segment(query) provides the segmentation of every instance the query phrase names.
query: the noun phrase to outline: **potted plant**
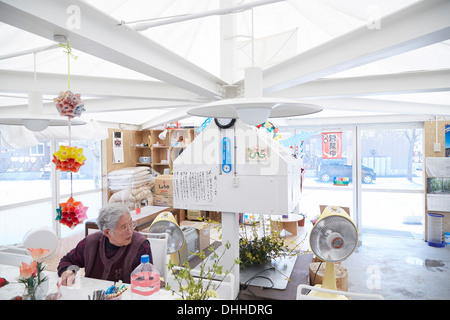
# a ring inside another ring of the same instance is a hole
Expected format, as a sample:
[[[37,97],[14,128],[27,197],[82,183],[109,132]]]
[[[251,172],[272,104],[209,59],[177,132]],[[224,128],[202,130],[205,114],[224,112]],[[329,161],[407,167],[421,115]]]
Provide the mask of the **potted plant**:
[[[281,257],[291,257],[299,254],[298,248],[302,244],[304,240],[295,243],[297,239],[291,240],[292,248],[286,245],[284,240],[280,238],[277,234],[276,228],[272,228],[273,224],[280,223],[279,221],[272,221],[270,218],[268,223],[264,218],[260,218],[259,226],[254,220],[249,230],[245,225],[241,225],[241,235],[239,241],[239,253],[240,265],[242,268],[260,264],[271,264],[272,260]]]
[[[234,266],[240,263],[239,259],[235,259],[233,266],[228,270],[223,270],[223,267],[220,262],[226,252],[230,247],[230,243],[226,242],[225,248],[220,255],[215,251],[214,244],[207,248],[214,260],[211,266],[207,266],[207,262],[212,259],[208,256],[207,260],[206,252],[202,250],[194,254],[202,260],[198,269],[199,273],[195,276],[187,260],[182,264],[181,268],[169,261],[168,269],[175,282],[176,288],[174,288],[167,282],[165,286],[167,290],[171,290],[173,295],[177,294],[181,300],[206,300],[212,298],[219,298],[217,291],[226,275],[228,275]]]

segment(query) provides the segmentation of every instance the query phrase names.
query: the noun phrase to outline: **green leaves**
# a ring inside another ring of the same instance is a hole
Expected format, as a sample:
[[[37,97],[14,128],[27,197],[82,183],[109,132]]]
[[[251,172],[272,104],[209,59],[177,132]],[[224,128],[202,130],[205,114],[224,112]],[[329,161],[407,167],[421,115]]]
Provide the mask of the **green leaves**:
[[[280,238],[274,230],[277,226],[278,221],[269,219],[268,223],[262,218],[261,218],[258,225],[254,220],[250,226],[242,226],[242,230],[239,242],[239,251],[240,265],[244,267],[260,264],[270,264],[273,259],[284,256],[294,256],[298,254],[297,249],[304,240],[302,241],[291,250],[285,243],[284,240]],[[246,228],[250,228],[249,232]]]
[[[178,289],[176,290],[166,283],[166,289],[171,290],[173,294],[178,294],[182,300],[204,300],[212,297],[217,298],[218,296],[216,291],[220,286],[224,278],[225,277],[216,277],[218,276],[227,275],[235,265],[239,263],[239,259],[235,259],[233,266],[228,270],[224,270],[224,266],[220,263],[226,251],[230,249],[231,245],[228,241],[224,246],[225,250],[219,255],[212,244],[207,250],[211,254],[207,257],[204,249],[194,254],[202,260],[199,266],[199,275],[194,277],[191,267],[187,261],[184,262],[181,269],[171,262],[168,263],[168,268],[178,285]]]

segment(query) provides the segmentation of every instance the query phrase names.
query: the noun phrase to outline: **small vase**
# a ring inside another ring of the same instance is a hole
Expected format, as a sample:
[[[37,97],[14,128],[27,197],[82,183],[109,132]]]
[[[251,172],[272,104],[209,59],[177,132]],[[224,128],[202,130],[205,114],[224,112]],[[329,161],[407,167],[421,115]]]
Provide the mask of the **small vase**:
[[[49,287],[49,282],[44,280],[41,284],[34,287],[27,287],[22,295],[22,300],[42,300],[46,297]]]

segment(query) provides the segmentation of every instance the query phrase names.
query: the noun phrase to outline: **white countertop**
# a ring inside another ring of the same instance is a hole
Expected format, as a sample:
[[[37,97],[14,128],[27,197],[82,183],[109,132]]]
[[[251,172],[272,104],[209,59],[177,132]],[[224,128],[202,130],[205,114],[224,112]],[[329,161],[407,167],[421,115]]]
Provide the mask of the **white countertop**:
[[[110,281],[95,279],[82,276],[76,276],[76,280],[74,285],[70,287],[63,287],[58,288],[59,279],[56,272],[44,271],[45,275],[48,277],[49,287],[47,295],[60,292],[59,300],[88,300],[88,296],[93,296],[93,292],[97,290],[106,290],[115,283]],[[17,296],[21,296],[24,292],[25,288],[24,284],[18,282],[18,278],[20,273],[19,267],[0,264],[0,277],[4,278],[10,283],[0,289],[0,300],[9,300]],[[171,292],[163,288],[162,288],[156,296],[151,299],[172,300],[178,296],[172,296]],[[133,300],[129,284],[125,284],[128,288],[121,296],[121,300]]]

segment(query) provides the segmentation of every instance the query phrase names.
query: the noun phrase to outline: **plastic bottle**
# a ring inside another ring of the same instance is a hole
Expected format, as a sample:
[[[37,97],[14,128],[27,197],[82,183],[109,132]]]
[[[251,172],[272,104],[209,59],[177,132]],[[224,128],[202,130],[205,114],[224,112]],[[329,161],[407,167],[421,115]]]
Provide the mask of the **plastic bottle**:
[[[145,300],[156,299],[159,297],[160,283],[160,274],[158,270],[149,262],[149,255],[141,255],[141,263],[131,274],[131,289],[132,299],[137,300]]]

